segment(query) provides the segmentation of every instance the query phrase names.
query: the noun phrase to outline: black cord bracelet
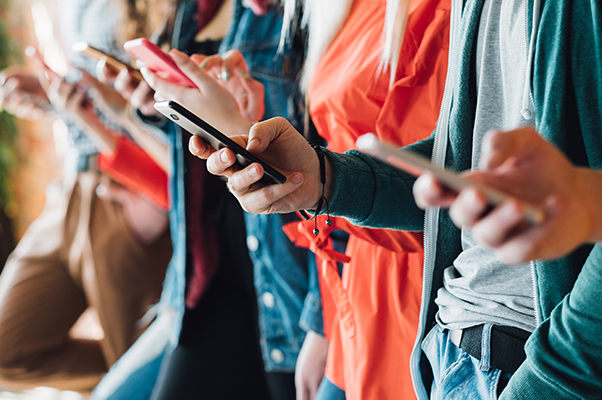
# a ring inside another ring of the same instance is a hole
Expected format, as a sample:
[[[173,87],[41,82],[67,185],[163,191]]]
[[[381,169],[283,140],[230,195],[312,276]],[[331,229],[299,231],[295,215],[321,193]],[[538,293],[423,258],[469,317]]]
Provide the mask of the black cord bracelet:
[[[330,218],[328,201],[325,197],[326,169],[325,171],[325,155],[323,151],[321,146],[315,145],[311,145],[316,152],[319,160],[320,172],[320,180],[322,184],[322,194],[318,202],[315,213],[314,217],[314,229],[313,233],[317,236],[319,234],[319,230],[317,228],[317,217],[325,206],[327,216],[326,225],[331,226],[332,222]]]

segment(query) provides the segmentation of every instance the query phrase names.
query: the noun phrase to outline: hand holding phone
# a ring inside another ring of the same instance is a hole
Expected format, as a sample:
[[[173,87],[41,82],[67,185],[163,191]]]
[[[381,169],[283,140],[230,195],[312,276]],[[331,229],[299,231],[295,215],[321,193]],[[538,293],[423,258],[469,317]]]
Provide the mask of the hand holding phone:
[[[373,134],[367,134],[359,137],[356,143],[357,148],[385,161],[396,167],[416,176],[420,176],[425,172],[431,173],[437,180],[450,189],[457,192],[469,187],[474,187],[486,195],[489,205],[495,206],[512,197],[511,196],[494,188],[472,180],[462,177],[456,173],[439,167],[433,164],[427,159],[415,153],[402,149],[397,148],[383,143]],[[523,206],[525,213],[525,219],[530,223],[535,224],[539,224],[543,222],[545,218],[544,213],[539,209],[523,202]]]
[[[72,45],[72,51],[80,53],[87,57],[100,62],[101,59],[105,59],[106,64],[110,66],[119,72],[125,69],[129,71],[136,80],[142,81],[143,79],[142,74],[138,70],[133,68],[117,59],[91,46],[85,42],[78,42]]]
[[[62,78],[62,76],[56,72],[46,64],[42,55],[34,46],[28,46],[25,50],[25,55],[34,61],[47,75],[49,80],[52,80],[56,78]]]
[[[268,183],[285,183],[286,177],[274,168],[257,157],[235,142],[227,136],[179,104],[173,101],[162,101],[156,103],[155,107],[159,112],[192,134],[198,136],[211,146],[216,150],[226,147],[230,149],[236,154],[237,160],[242,168],[253,163],[260,163],[264,170],[264,177],[267,177],[272,181]]]
[[[180,85],[192,88],[197,87],[179,68],[172,59],[155,44],[144,38],[140,38],[128,41],[124,44],[124,48],[131,56],[144,62],[149,70],[157,75],[161,78]]]

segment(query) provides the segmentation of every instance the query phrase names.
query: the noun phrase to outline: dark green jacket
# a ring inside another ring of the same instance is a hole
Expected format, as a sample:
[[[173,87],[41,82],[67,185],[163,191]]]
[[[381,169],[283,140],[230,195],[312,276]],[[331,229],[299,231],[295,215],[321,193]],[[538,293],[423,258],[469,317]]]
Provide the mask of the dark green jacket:
[[[527,360],[514,375],[501,399],[569,399],[602,397],[602,301],[602,249],[587,245],[558,260],[533,262],[535,303],[538,327],[526,345]],[[536,127],[543,137],[557,146],[577,165],[602,168],[602,16],[600,2],[595,0],[542,0],[540,24],[537,33],[533,67],[531,92],[534,104]],[[413,177],[353,150],[344,155],[328,153],[334,171],[334,190],[330,205],[331,214],[345,217],[362,226],[418,231],[424,229],[425,213],[416,207],[412,194]],[[408,147],[430,157],[439,134],[449,131],[444,165],[458,171],[470,169],[476,96],[473,56],[483,0],[453,0],[456,18],[452,17],[452,39],[447,92],[448,106],[444,104],[436,133],[430,138]],[[425,249],[426,254],[421,322],[418,333],[420,340],[433,324],[437,308],[434,302],[438,288],[442,286],[443,270],[452,264],[461,251],[460,232],[451,221],[445,209],[426,222]],[[430,367],[417,344],[411,360],[415,386],[419,399],[426,398],[431,379]],[[449,124],[445,124],[446,111],[449,111]]]

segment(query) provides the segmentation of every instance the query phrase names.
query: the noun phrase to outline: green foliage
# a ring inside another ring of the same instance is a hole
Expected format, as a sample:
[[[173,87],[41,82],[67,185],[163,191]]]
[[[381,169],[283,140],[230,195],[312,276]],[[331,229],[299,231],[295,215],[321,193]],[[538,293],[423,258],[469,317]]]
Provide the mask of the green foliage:
[[[7,179],[10,171],[16,166],[15,147],[17,131],[13,117],[2,110],[0,113],[0,207],[4,207],[11,202],[10,188]],[[0,70],[15,62],[14,55],[18,53],[14,51],[14,47],[7,33],[7,16],[9,4],[9,0],[0,0]]]

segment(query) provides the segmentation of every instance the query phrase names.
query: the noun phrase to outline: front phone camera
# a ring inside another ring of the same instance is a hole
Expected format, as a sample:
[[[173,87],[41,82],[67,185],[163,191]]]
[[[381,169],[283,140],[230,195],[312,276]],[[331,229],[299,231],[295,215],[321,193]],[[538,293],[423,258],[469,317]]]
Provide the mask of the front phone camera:
[[[176,121],[180,119],[179,118],[176,114],[170,114],[170,117],[174,120]]]

